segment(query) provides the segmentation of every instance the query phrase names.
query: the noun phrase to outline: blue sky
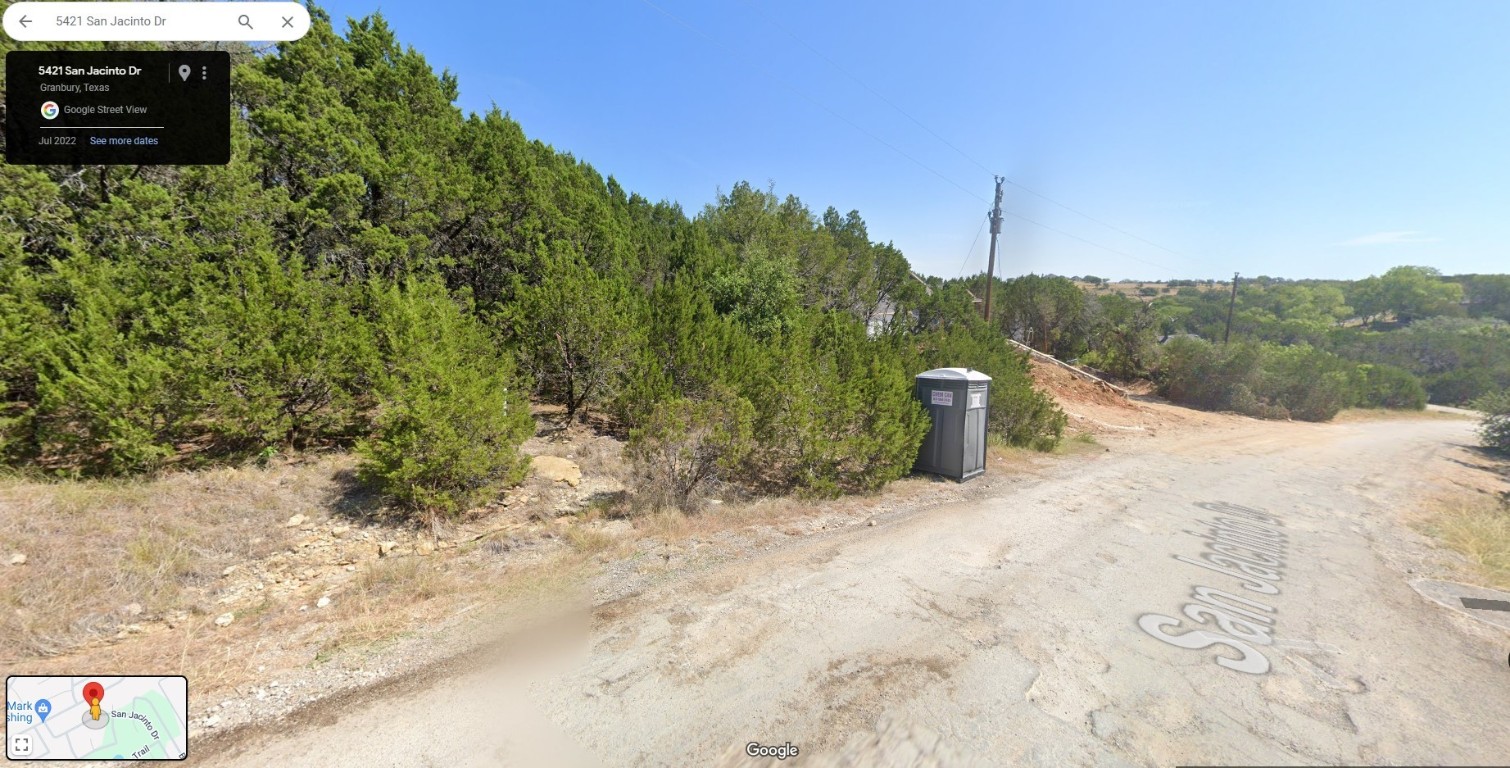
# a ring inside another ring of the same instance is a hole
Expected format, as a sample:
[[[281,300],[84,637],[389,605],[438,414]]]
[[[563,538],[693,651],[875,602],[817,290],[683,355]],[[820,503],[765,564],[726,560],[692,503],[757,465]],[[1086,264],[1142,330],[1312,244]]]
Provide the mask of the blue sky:
[[[1009,178],[1004,208],[1059,231],[1006,217],[998,274],[1044,272],[1117,278],[1222,277],[1232,274],[1356,278],[1402,263],[1433,265],[1448,273],[1510,269],[1510,2],[1211,0],[1183,2],[816,2],[796,0],[623,0],[504,2],[340,0],[323,4],[337,20],[381,10],[402,40],[460,77],[462,108],[481,112],[494,102],[521,122],[531,136],[573,153],[648,198],[676,200],[693,213],[740,179],[798,196],[814,209],[860,210],[875,240],[894,241],[921,272],[949,277],[984,269],[987,237],[980,233],[996,172]],[[1095,218],[1089,219],[1024,191],[1023,187]]]

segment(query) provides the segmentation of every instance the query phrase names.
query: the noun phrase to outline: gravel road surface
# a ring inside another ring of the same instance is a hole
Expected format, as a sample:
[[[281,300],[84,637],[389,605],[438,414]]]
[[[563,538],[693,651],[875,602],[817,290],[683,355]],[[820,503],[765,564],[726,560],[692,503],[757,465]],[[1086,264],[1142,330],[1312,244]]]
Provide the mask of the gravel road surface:
[[[1417,419],[1321,425],[1255,422],[1244,429],[1162,436],[1091,456],[1067,458],[1002,497],[966,502],[825,534],[600,608],[580,625],[531,639],[528,647],[455,664],[363,698],[353,697],[220,741],[190,760],[203,765],[395,766],[528,765],[1064,765],[1510,763],[1508,635],[1427,601],[1407,584],[1433,554],[1403,520],[1435,488],[1444,451],[1473,441],[1468,421]],[[786,760],[745,756],[750,743],[798,750]]]

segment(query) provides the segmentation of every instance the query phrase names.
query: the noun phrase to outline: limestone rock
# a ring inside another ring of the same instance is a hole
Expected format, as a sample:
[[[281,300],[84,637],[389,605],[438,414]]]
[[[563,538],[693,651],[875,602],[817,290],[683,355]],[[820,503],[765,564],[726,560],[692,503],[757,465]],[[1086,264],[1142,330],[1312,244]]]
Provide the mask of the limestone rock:
[[[564,482],[573,487],[578,486],[582,477],[579,465],[575,462],[564,458],[549,456],[537,456],[532,459],[531,466],[535,475],[549,481]]]

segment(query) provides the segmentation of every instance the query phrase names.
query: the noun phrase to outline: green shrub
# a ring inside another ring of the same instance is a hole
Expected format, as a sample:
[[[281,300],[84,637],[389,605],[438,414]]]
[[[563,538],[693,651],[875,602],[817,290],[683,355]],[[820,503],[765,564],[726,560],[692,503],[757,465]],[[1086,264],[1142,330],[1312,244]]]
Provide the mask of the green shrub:
[[[1200,339],[1182,337],[1174,339],[1164,346],[1153,376],[1160,395],[1174,402],[1209,410],[1227,410],[1262,417],[1260,401],[1256,393],[1261,386],[1256,348],[1247,344],[1222,348]]]
[[[116,475],[156,470],[175,453],[174,435],[187,417],[187,403],[175,395],[180,370],[170,349],[135,343],[115,331],[109,319],[84,307],[73,314],[78,324],[47,351],[47,363],[38,380],[38,437],[47,463],[92,474]]]
[[[301,448],[321,444],[351,444],[353,434],[364,428],[369,402],[370,377],[379,369],[371,327],[357,314],[351,295],[336,285],[309,277],[296,261],[284,262],[264,251],[226,265],[225,271],[206,278],[196,288],[195,323],[185,330],[197,378],[203,430],[211,435],[220,454],[254,456],[270,446]]]
[[[1499,392],[1483,396],[1473,402],[1473,407],[1484,414],[1479,429],[1480,438],[1486,447],[1503,452],[1510,452],[1510,390],[1504,390]]]
[[[681,397],[695,400],[708,398],[715,387],[722,386],[738,390],[761,369],[761,361],[767,357],[760,343],[739,321],[717,314],[707,293],[681,279],[660,286],[650,294],[647,326],[643,346],[632,360],[628,381],[615,398],[613,410],[620,420],[632,428],[642,423],[660,402]]]
[[[1385,369],[1360,372],[1357,367],[1333,354],[1304,344],[1287,346],[1266,342],[1249,342],[1218,346],[1200,339],[1180,338],[1166,344],[1154,374],[1161,395],[1172,401],[1197,408],[1235,412],[1259,418],[1328,421],[1344,407],[1362,402],[1388,407],[1408,407],[1424,394],[1406,371]]]
[[[38,452],[34,426],[36,403],[39,351],[56,335],[47,312],[35,296],[37,284],[30,270],[21,265],[18,246],[8,258],[0,258],[0,462],[21,462],[35,460]]]
[[[31,347],[36,374],[36,397],[32,423],[43,464],[72,472],[109,475],[154,471],[174,455],[195,414],[190,367],[176,334],[191,323],[174,285],[165,280],[152,291],[139,284],[144,275],[135,265],[81,258],[69,264],[51,280],[53,289],[70,305],[61,324],[46,342]]]
[[[1159,320],[1157,312],[1152,305],[1116,293],[1100,297],[1089,307],[1099,318],[1097,330],[1091,337],[1091,350],[1081,357],[1082,363],[1124,380],[1140,378],[1147,374],[1149,363],[1156,353],[1155,330]]]
[[[1222,409],[1250,416],[1256,418],[1279,420],[1287,420],[1291,418],[1289,410],[1282,406],[1270,404],[1262,400],[1245,384],[1234,384],[1231,389],[1226,407]]]
[[[518,289],[518,301],[507,310],[526,372],[535,379],[537,391],[544,397],[565,407],[568,419],[575,418],[585,407],[612,400],[630,367],[634,352],[640,345],[639,304],[623,279],[598,274],[580,255],[561,245],[543,257],[541,281]]]
[[[740,467],[753,448],[753,408],[749,401],[720,388],[709,399],[695,400],[681,398],[659,403],[641,426],[632,430],[625,451],[632,468],[636,498],[653,511],[669,507],[691,512],[697,509],[701,491],[720,482]]]
[[[410,279],[403,287],[373,288],[380,347],[387,363],[378,379],[379,407],[371,435],[357,443],[360,476],[402,503],[431,515],[454,515],[487,498],[499,488],[522,478],[529,461],[516,449],[534,430],[510,357],[500,355],[480,324],[437,282]]]
[[[1265,403],[1283,407],[1293,419],[1317,422],[1330,420],[1352,401],[1349,374],[1354,366],[1329,353],[1303,344],[1290,346],[1263,344],[1259,349],[1259,364],[1262,370],[1261,388],[1255,392]]]
[[[759,361],[758,371],[743,380],[739,391],[755,405],[757,450],[751,454],[744,476],[751,483],[793,488],[810,495],[827,496],[843,492],[873,490],[909,472],[927,428],[926,413],[913,397],[910,374],[900,349],[887,339],[869,339],[861,322],[841,313],[805,313],[792,319],[792,328],[770,340],[766,359]]]
[[[726,402],[732,395],[752,407],[750,446],[738,462],[720,467],[719,480],[773,492],[794,491],[818,496],[875,489],[909,472],[926,426],[925,414],[910,393],[915,364],[903,344],[890,337],[869,338],[861,321],[846,313],[809,310],[790,314],[781,325],[752,330],[744,320],[718,314],[710,300],[692,288],[672,282],[653,291],[645,349],[635,364],[631,382],[621,392],[615,408],[632,427],[664,432],[667,406],[677,415],[701,401]]]
[[[1440,317],[1418,320],[1401,329],[1382,332],[1353,327],[1334,330],[1329,337],[1330,347],[1343,356],[1362,362],[1385,363],[1403,368],[1421,379],[1433,404],[1465,405],[1480,396],[1510,387],[1510,325],[1490,318],[1471,319]]]
[[[1039,451],[1052,451],[1062,440],[1068,417],[1050,397],[1033,388],[1029,379],[1024,375],[1020,381],[1008,376],[992,378],[987,432],[1005,441],[1008,445],[1024,447]]]
[[[1354,404],[1363,407],[1415,410],[1423,410],[1427,402],[1427,392],[1421,381],[1405,369],[1385,364],[1359,364],[1353,377]]]
[[[1458,405],[1470,403],[1477,398],[1494,392],[1496,383],[1491,371],[1479,368],[1463,368],[1427,375],[1425,379],[1431,402],[1450,405]]]

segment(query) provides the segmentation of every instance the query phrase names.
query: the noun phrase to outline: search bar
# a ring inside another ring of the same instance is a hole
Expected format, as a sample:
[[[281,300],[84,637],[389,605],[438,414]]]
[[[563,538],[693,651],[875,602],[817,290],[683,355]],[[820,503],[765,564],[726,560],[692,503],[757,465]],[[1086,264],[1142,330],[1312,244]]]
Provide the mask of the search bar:
[[[5,33],[17,41],[291,41],[303,37],[310,29],[310,17],[306,8],[298,2],[17,2],[6,9],[2,20]]]

